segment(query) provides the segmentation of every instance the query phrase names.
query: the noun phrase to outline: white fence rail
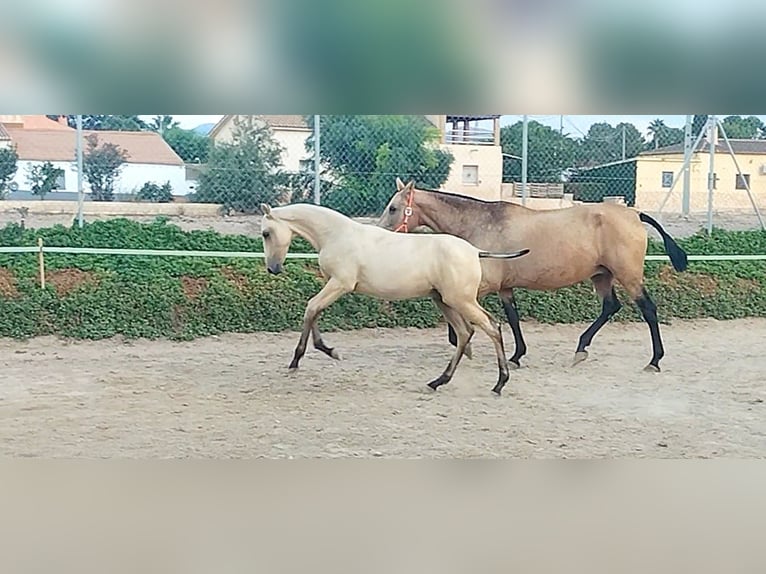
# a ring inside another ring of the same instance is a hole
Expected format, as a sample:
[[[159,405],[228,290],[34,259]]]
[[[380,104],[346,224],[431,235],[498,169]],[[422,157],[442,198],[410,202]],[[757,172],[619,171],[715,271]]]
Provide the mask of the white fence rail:
[[[154,256],[177,257],[175,256],[222,258],[240,258],[257,259],[264,258],[265,254],[261,252],[211,251],[179,250],[144,249],[98,248],[72,247],[43,246],[0,247],[0,253],[50,253],[84,255]],[[688,255],[688,261],[761,261],[766,260],[766,254],[758,254],[754,255]],[[318,255],[314,253],[287,253],[287,259],[317,259]],[[670,259],[665,255],[647,255],[645,259],[649,261],[666,261]]]

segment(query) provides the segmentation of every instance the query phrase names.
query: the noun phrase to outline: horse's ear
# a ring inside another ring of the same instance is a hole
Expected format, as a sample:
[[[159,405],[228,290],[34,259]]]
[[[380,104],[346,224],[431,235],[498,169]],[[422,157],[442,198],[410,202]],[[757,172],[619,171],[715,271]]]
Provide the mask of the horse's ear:
[[[270,216],[271,214],[271,207],[265,203],[261,203],[260,208],[264,216]]]
[[[405,187],[405,189],[410,190],[412,190],[413,189],[415,184],[414,180],[411,180]]]
[[[405,185],[402,180],[398,177],[396,179],[397,191],[401,191],[405,186]]]

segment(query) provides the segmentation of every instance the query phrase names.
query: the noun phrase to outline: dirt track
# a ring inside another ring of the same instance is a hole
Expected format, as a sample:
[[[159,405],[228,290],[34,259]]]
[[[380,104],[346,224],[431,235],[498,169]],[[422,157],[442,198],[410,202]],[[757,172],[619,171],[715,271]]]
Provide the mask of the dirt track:
[[[289,375],[286,368],[296,341],[296,333],[221,336],[185,343],[162,341],[65,343],[52,338],[0,342],[0,455],[62,457],[371,457],[766,457],[766,360],[763,343],[766,338],[766,320],[726,321],[677,322],[663,328],[667,352],[661,375],[641,371],[649,355],[649,337],[645,325],[607,325],[595,339],[589,360],[573,369],[568,366],[581,326],[546,326],[524,323],[530,351],[521,370],[514,371],[502,398],[490,394],[496,375],[491,344],[481,332],[474,339],[474,360],[462,362],[454,380],[434,394],[424,386],[444,368],[450,354],[444,330],[377,330],[326,334],[327,342],[339,348],[344,360],[338,363],[311,349],[297,374]]]

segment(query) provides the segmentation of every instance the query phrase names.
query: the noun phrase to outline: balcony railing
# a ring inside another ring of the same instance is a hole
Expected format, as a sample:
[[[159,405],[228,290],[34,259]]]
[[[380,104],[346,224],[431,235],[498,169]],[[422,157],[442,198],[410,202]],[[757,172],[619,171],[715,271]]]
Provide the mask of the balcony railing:
[[[445,143],[450,144],[483,145],[495,145],[494,133],[492,130],[477,128],[469,128],[467,131],[459,128],[455,130],[448,130],[445,134]]]

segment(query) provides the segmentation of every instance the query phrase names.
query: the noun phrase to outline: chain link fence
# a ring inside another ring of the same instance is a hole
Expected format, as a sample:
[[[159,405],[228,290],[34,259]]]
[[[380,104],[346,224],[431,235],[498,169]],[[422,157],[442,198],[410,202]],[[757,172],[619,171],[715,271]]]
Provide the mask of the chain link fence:
[[[688,221],[690,225],[744,228],[762,226],[761,214],[766,204],[766,128],[757,117],[675,116],[675,125],[639,116],[368,116],[355,115],[285,116],[224,116],[207,134],[180,128],[171,116],[82,116],[79,130],[76,116],[0,116],[0,189],[6,201],[67,200],[80,203],[78,209],[117,214],[130,213],[258,213],[260,204],[310,202],[325,205],[353,217],[378,217],[396,189],[395,179],[414,180],[419,187],[449,191],[488,200],[505,200],[544,210],[578,203],[618,202],[667,218]],[[24,125],[25,118],[47,118],[46,130]],[[83,169],[77,168],[78,151]]]

